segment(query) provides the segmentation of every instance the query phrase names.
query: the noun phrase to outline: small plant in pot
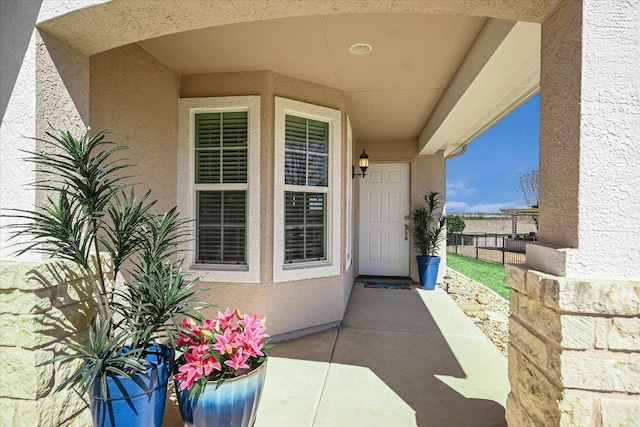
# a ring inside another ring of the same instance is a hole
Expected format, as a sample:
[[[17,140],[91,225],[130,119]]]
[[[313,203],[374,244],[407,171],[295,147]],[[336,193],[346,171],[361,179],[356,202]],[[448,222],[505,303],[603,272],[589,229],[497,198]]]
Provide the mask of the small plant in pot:
[[[197,309],[205,305],[195,300],[197,280],[187,280],[177,257],[178,245],[189,236],[188,221],[180,219],[175,208],[161,215],[151,212],[155,202],[148,202],[149,193],[138,199],[123,173],[130,165],[113,156],[124,148],[105,139],[108,132],[102,131],[91,137],[88,129],[80,139],[65,131],[46,132],[47,138],[37,140],[46,146],[44,151],[31,153],[27,160],[35,163],[47,178],[35,183],[35,187],[52,194],[44,203],[31,210],[17,210],[13,216],[27,221],[10,226],[15,229],[15,236],[29,236],[30,242],[21,246],[18,254],[33,251],[77,263],[89,277],[97,307],[97,314],[90,325],[88,342],[79,343],[70,339],[62,342],[62,354],[47,362],[72,363],[76,370],[56,388],[76,387],[89,396],[94,426],[161,426],[168,380],[173,368],[175,339],[181,320],[186,316],[199,316]],[[129,279],[116,287],[116,282],[126,262]],[[102,266],[111,263],[110,272]]]
[[[217,318],[198,321],[186,317],[183,322],[183,330],[177,340],[177,351],[181,353],[177,361],[177,372],[174,376],[181,415],[186,427],[215,427],[219,426],[248,427],[253,425],[261,396],[266,372],[267,350],[271,347],[267,339],[265,321],[246,314],[242,315],[239,310],[232,312],[228,308],[224,313],[218,312]]]
[[[411,212],[411,217],[413,225],[412,229],[413,243],[418,255],[416,257],[418,265],[421,287],[426,290],[431,290],[435,289],[436,282],[439,268],[440,258],[437,254],[438,245],[443,236],[446,229],[446,219],[442,212],[442,196],[437,191],[429,191],[425,196],[425,205],[416,208]]]

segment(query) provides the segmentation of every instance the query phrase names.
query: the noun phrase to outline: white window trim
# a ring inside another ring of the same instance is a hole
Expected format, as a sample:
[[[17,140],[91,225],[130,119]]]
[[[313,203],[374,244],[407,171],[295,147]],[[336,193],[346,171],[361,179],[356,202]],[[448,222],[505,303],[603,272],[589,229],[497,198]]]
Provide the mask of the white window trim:
[[[274,243],[273,266],[273,282],[282,282],[340,275],[341,271],[340,259],[341,249],[341,182],[343,175],[340,171],[340,164],[342,148],[342,115],[341,111],[275,96],[275,133],[274,204]],[[284,175],[285,149],[285,116],[288,114],[329,123],[329,161],[327,198],[326,205],[326,240],[327,244],[326,253],[326,261],[305,262],[285,264],[284,259],[285,234],[284,229],[284,191],[291,186],[285,186]]]
[[[179,128],[177,154],[177,204],[179,210],[184,217],[195,219],[196,211],[196,185],[194,181],[195,157],[195,145],[194,136],[195,114],[206,113],[244,111],[248,111],[248,172],[246,185],[231,184],[219,186],[219,190],[247,188],[247,244],[247,266],[239,266],[224,264],[196,264],[195,224],[192,228],[191,241],[185,244],[187,267],[198,275],[204,275],[203,280],[207,282],[260,283],[260,131],[260,96],[238,96],[236,97],[186,98],[179,99]]]
[[[352,258],[353,222],[353,180],[352,169],[348,167],[353,165],[353,142],[352,129],[349,117],[347,115],[347,134],[346,161],[347,169],[345,177],[346,184],[346,230],[345,235],[346,239],[345,246],[345,273],[348,271],[352,264],[353,256]]]

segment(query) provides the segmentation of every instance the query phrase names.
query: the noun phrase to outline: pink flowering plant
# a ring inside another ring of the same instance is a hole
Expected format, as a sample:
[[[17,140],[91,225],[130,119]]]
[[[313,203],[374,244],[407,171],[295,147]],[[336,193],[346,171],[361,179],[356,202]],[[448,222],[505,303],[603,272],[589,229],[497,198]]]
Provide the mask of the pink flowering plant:
[[[177,351],[183,353],[177,360],[177,372],[173,378],[179,382],[178,391],[189,390],[194,393],[205,385],[207,381],[225,380],[245,374],[259,367],[267,358],[267,350],[271,347],[268,343],[264,319],[258,319],[256,315],[241,314],[239,310],[232,312],[228,308],[224,313],[218,312],[217,318],[213,319],[194,320],[193,318],[184,318],[176,343]]]

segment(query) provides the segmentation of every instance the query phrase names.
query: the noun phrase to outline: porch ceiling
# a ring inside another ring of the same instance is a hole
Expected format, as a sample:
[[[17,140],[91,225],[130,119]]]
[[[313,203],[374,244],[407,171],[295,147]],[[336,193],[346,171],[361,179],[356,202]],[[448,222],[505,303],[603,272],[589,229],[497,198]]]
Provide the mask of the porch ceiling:
[[[263,70],[267,69],[339,89],[346,93],[350,117],[356,137],[364,139],[415,139],[488,19],[480,17],[427,15],[423,14],[363,14],[352,15],[312,16],[271,20],[207,28],[170,35],[140,42],[141,46],[170,67],[183,74]],[[368,55],[352,55],[348,48],[356,42],[366,42],[374,48]]]
[[[510,21],[514,19],[540,23],[560,0],[516,0],[506,3],[502,0],[431,0],[411,1],[381,0],[292,2],[288,0],[252,0],[250,8],[243,2],[219,0],[172,2],[104,0],[83,0],[82,4],[89,7],[72,10],[44,10],[38,23],[38,28],[86,56],[135,42],[180,73],[195,73],[268,69],[344,90],[355,137],[359,139],[395,139],[418,138],[420,154],[432,154],[442,149],[448,156],[533,94],[539,87],[540,24]],[[347,50],[355,42],[366,42],[374,47],[369,55],[354,56]]]
[[[420,138],[421,154],[432,154],[441,149],[449,155],[536,91],[538,86],[539,52],[539,25],[472,16],[417,14],[345,14],[309,16],[267,20],[205,28],[167,35],[138,42],[144,49],[181,74],[271,70],[345,91],[355,138],[383,140]],[[352,55],[349,46],[361,42],[370,44],[374,49],[368,55]]]

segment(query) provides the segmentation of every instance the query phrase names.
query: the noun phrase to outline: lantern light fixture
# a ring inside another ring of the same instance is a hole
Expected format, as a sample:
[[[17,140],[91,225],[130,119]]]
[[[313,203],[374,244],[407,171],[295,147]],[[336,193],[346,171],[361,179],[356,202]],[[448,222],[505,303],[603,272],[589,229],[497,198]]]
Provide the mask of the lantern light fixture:
[[[364,177],[366,176],[366,171],[369,165],[369,159],[368,161],[369,156],[366,153],[365,149],[362,150],[364,151],[360,154],[359,159],[359,167],[361,171],[360,173],[355,173],[355,166],[352,165],[352,178],[355,178],[355,176],[359,176]]]

